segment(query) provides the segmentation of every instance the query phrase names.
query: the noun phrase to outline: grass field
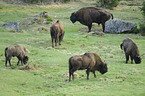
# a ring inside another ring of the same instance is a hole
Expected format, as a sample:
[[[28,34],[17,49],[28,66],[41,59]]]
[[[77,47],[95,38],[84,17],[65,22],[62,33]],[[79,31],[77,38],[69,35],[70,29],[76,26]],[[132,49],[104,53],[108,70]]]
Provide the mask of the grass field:
[[[42,24],[31,26],[25,29],[25,32],[21,33],[15,32],[11,32],[11,30],[0,26],[0,90],[0,96],[82,96],[80,95],[89,96],[145,96],[145,37],[138,34],[106,34],[106,36],[95,36],[87,33],[87,27],[78,23],[72,24],[69,18],[72,12],[73,12],[84,6],[89,6],[92,4],[87,2],[82,2],[63,4],[59,5],[47,6],[30,6],[14,5],[6,4],[2,2],[0,5],[0,25],[8,22],[17,21],[21,21],[30,17],[37,15],[43,11],[47,11],[49,15],[55,20],[59,19],[63,22],[65,33],[64,40],[62,43],[62,45],[55,48],[51,48],[51,40],[49,31],[50,25],[46,25]],[[108,63],[108,68],[109,70],[106,74],[102,75],[98,72],[96,72],[97,78],[94,78],[92,73],[90,73],[90,80],[87,80],[85,70],[77,71],[76,70],[77,76],[73,82],[68,82],[68,60],[71,56],[81,54],[87,52],[96,52],[104,61]],[[20,44],[26,47],[30,51],[29,56],[29,65],[31,66],[30,70],[24,70],[20,69],[21,65],[16,66],[17,61],[16,57],[12,59],[12,67],[5,67],[5,63],[4,50],[6,46]],[[137,44],[139,48],[140,52],[142,56],[142,64],[131,64],[130,60],[129,63],[125,65],[125,58],[123,50],[120,49],[120,45],[125,37],[129,37],[133,39]],[[138,25],[143,19],[141,12],[138,7],[134,6],[119,6],[113,10],[107,10],[112,13],[113,13],[115,18],[132,22]],[[39,32],[38,29],[42,26],[48,29],[48,31],[44,32]],[[101,30],[101,26],[94,24],[93,27],[98,30]]]

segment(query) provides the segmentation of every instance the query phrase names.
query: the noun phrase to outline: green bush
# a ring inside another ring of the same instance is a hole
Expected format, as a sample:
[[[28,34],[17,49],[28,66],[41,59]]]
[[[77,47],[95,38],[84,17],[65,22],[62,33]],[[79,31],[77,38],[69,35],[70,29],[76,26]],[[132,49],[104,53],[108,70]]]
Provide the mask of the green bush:
[[[145,1],[144,1],[141,8],[140,7],[141,11],[144,11],[142,13],[145,19]]]
[[[140,27],[140,29],[139,30],[142,36],[145,36],[145,21],[139,25]]]
[[[112,9],[118,5],[120,1],[121,0],[99,0],[99,3],[101,3],[100,6],[103,7],[110,9]]]
[[[140,29],[139,29],[141,34],[144,36],[145,36],[145,20],[140,24]],[[142,4],[142,7],[140,8],[145,19],[145,0]]]

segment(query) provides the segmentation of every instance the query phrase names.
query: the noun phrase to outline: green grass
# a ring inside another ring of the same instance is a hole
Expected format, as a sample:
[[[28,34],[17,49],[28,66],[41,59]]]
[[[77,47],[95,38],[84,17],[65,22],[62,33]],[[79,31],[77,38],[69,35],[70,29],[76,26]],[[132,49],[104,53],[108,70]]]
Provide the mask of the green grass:
[[[0,27],[0,83],[0,96],[78,96],[82,95],[87,96],[144,96],[145,94],[145,60],[145,37],[141,36],[138,34],[106,34],[106,36],[94,36],[87,33],[87,26],[82,25],[78,22],[73,25],[69,19],[70,14],[75,11],[84,6],[88,5],[88,3],[83,2],[73,3],[51,6],[23,6],[2,4],[3,6],[0,10],[0,24],[13,21],[21,21],[24,19],[37,15],[43,11],[47,11],[50,16],[55,20],[60,19],[63,23],[65,31],[65,36],[61,46],[53,49],[48,47],[51,47],[50,31],[41,33],[38,30],[39,27],[43,26],[49,29],[50,25],[37,25],[27,28],[25,33],[10,32],[12,31],[6,28]],[[102,75],[98,72],[96,72],[98,78],[94,78],[92,73],[90,73],[90,80],[87,80],[85,70],[77,71],[75,72],[80,76],[75,78],[75,80],[71,82],[68,82],[68,60],[71,56],[81,54],[86,52],[96,52],[104,61],[108,63],[109,70],[106,74]],[[12,67],[5,67],[5,63],[4,50],[7,46],[15,45],[20,44],[26,47],[30,51],[29,56],[29,65],[35,67],[29,70],[20,70],[21,65],[16,66],[17,58],[12,58]],[[133,39],[137,44],[139,48],[140,52],[142,56],[142,64],[131,64],[130,60],[129,63],[125,65],[125,58],[123,50],[120,49],[120,45],[125,37],[129,37]],[[136,7],[118,7],[114,10],[107,10],[113,13],[115,18],[132,22],[138,25],[143,19],[140,10]],[[101,26],[94,25],[93,27],[97,27],[98,30],[101,30]]]

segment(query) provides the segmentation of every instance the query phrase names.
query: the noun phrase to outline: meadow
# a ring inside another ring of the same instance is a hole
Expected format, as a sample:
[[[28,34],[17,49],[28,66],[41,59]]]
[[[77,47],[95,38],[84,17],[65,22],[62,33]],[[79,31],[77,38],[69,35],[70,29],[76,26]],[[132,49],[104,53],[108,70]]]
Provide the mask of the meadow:
[[[73,25],[69,18],[72,12],[76,11],[80,8],[85,6],[89,6],[93,5],[92,2],[73,2],[65,4],[53,5],[46,5],[48,6],[40,5],[17,5],[7,4],[1,1],[0,6],[0,25],[8,22],[17,21],[21,21],[30,17],[37,16],[40,12],[45,11],[49,13],[47,14],[55,20],[59,19],[63,22],[65,33],[64,40],[62,41],[62,45],[55,48],[51,48],[51,40],[49,28],[50,28],[50,24],[42,24],[31,26],[25,29],[25,32],[14,32],[7,28],[0,27],[0,88],[0,96],[82,96],[80,95],[89,96],[145,96],[145,38],[139,34],[111,34],[105,32],[106,36],[96,36],[87,33],[87,27],[77,22]],[[68,82],[68,59],[72,56],[82,54],[86,52],[96,52],[108,65],[108,72],[102,76],[99,72],[96,72],[97,78],[95,78],[91,72],[90,75],[90,80],[86,80],[86,74],[85,70],[76,71],[76,76],[74,81]],[[12,67],[5,67],[5,58],[4,51],[5,47],[20,44],[26,47],[30,51],[29,56],[29,64],[31,68],[26,70],[21,68],[21,63],[18,67],[16,64],[17,60],[16,56],[12,60]],[[105,9],[113,14],[115,19],[118,19],[128,21],[135,23],[139,26],[143,19],[141,12],[137,6],[121,6],[121,5],[111,10]],[[141,64],[132,64],[129,60],[129,64],[125,64],[125,56],[123,50],[120,49],[120,45],[125,37],[129,37],[133,39],[137,44],[139,48],[142,58]],[[93,23],[93,29],[96,30],[101,31],[101,27]],[[41,27],[44,27],[48,29],[48,31],[41,31],[37,30]]]

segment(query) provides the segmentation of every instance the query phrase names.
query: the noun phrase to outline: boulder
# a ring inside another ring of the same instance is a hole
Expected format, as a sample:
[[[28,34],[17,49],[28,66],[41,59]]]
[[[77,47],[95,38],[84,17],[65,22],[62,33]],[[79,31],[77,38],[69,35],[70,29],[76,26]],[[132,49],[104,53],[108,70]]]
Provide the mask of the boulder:
[[[133,23],[125,21],[114,19],[112,20],[110,20],[105,23],[105,32],[114,33],[118,33],[131,32],[133,31],[133,29],[137,28],[137,25]]]
[[[3,27],[11,28],[17,31],[18,33],[19,31],[19,23],[21,22],[14,21],[13,22],[9,22],[1,25],[0,26]]]

